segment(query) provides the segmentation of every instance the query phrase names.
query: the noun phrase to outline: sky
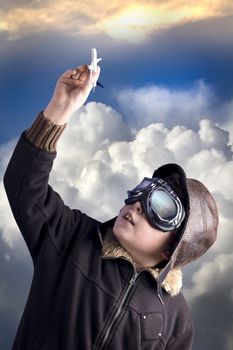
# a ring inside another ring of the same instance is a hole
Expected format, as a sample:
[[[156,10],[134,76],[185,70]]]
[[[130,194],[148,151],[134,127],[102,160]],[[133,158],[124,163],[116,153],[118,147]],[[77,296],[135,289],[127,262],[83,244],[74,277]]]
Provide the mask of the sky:
[[[195,327],[194,350],[233,350],[233,282],[232,277],[233,249],[232,230],[233,192],[232,181],[233,169],[232,152],[233,130],[233,1],[180,1],[121,1],[117,0],[106,3],[100,0],[82,2],[78,0],[30,0],[0,0],[0,103],[1,113],[0,153],[0,349],[10,350],[28,296],[33,272],[31,259],[10,210],[2,182],[3,175],[14,148],[23,130],[30,126],[39,112],[44,109],[51,98],[56,81],[63,72],[84,63],[90,63],[90,51],[94,46],[102,59],[100,80],[105,89],[97,88],[90,95],[85,105],[73,115],[58,144],[58,152],[50,178],[50,183],[70,207],[80,209],[100,220],[106,220],[116,215],[122,205],[127,190],[135,185],[143,176],[151,176],[154,169],[167,162],[176,162],[183,167],[188,177],[195,178],[203,182],[213,194],[219,210],[219,220],[218,238],[207,254],[183,269],[183,291],[193,316]]]

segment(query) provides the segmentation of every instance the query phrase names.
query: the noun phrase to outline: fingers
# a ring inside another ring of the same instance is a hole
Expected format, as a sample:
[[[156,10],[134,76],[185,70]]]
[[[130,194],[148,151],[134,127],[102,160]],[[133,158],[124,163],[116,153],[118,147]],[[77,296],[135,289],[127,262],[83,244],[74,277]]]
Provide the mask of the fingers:
[[[99,77],[100,73],[100,68],[101,67],[97,66],[97,70],[98,71],[94,72],[90,70],[88,65],[86,63],[85,65],[81,65],[76,68],[70,69],[68,70],[60,77],[59,81],[64,83],[68,85],[76,87],[77,86],[83,86],[87,84],[91,89],[96,83]]]
[[[84,82],[88,82],[86,81],[90,80],[90,71],[88,67],[88,65],[82,65],[84,66],[79,66],[76,70],[76,74],[73,75],[72,78],[77,79],[80,81]]]
[[[79,79],[79,78],[83,71],[84,73],[85,69],[85,66],[83,65],[81,66],[80,66],[76,68],[75,67],[75,72],[71,77],[74,79]]]
[[[63,73],[61,77],[68,78],[69,78],[74,74],[76,73],[76,69],[70,69],[68,70],[64,73]]]
[[[62,77],[78,79],[82,74],[82,78],[84,78],[86,76],[88,76],[90,79],[90,70],[87,64],[83,65],[81,65],[76,68],[70,69],[65,72],[62,76]],[[96,79],[97,81],[100,74],[100,68],[101,67],[97,66],[97,72],[91,72],[92,78]],[[85,79],[81,79],[83,80]]]
[[[78,78],[79,75],[86,69],[88,69],[88,66],[86,65],[81,65],[76,68],[73,68],[68,70],[61,75],[61,78],[73,78],[74,76]]]

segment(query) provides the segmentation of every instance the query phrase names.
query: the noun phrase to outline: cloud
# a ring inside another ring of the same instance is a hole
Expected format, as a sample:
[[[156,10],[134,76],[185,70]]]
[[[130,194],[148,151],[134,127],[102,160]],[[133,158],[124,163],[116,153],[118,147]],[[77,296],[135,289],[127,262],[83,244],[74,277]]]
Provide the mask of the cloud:
[[[13,140],[9,142],[0,146],[0,195],[1,199],[0,204],[0,234],[3,240],[8,247],[13,248],[18,240],[18,230],[12,213],[11,212],[10,208],[4,188],[3,183],[3,176],[13,150],[17,140]]]
[[[159,2],[147,1],[140,2],[140,4],[133,1],[113,1],[103,5],[103,1],[99,0],[85,2],[70,0],[59,0],[55,3],[51,0],[42,1],[31,1],[29,5],[23,1],[19,2],[11,1],[8,5],[4,5],[0,19],[0,30],[6,31],[10,33],[12,39],[27,34],[28,29],[40,32],[46,29],[56,28],[63,31],[67,31],[74,34],[79,33],[85,33],[86,36],[102,32],[116,39],[123,39],[133,42],[137,42],[144,39],[150,32],[166,28],[170,28],[177,25],[213,17],[228,15],[233,12],[233,7],[231,2],[227,1],[223,3],[217,0],[210,3],[207,1],[199,1],[194,4],[193,1],[163,1]]]
[[[188,125],[191,127],[196,127],[198,121],[207,117],[211,108],[212,103],[214,102],[216,98],[210,87],[208,87],[202,80],[198,81],[190,87],[185,89],[173,89],[165,87],[153,85],[136,89],[128,88],[123,88],[117,96],[120,107],[123,113],[128,116],[130,125],[139,128],[154,122],[161,122],[169,126],[175,126],[178,120],[180,125]]]
[[[214,261],[204,263],[198,271],[194,273],[191,279],[194,285],[187,295],[191,303],[198,297],[204,294],[215,291],[218,289],[222,290],[225,289],[224,296],[231,300],[232,300],[232,294],[233,282],[231,278],[229,278],[229,274],[232,268],[233,260],[233,254],[219,254]]]
[[[182,144],[184,137],[198,137],[192,133],[192,129],[197,130],[199,122],[200,124],[200,141],[210,148],[213,142],[217,142],[216,136],[219,138],[217,143],[224,145],[222,150],[229,160],[232,158],[231,150],[230,146],[233,142],[233,125],[232,121],[233,111],[233,101],[232,96],[227,100],[221,100],[211,86],[207,85],[203,80],[198,80],[190,85],[182,88],[171,88],[164,86],[152,85],[134,89],[125,87],[114,93],[117,101],[119,109],[124,116],[127,123],[133,128],[139,129],[156,122],[164,123],[168,127],[178,126],[172,131],[171,140],[182,135],[180,139]],[[181,132],[183,127],[192,128],[185,133]],[[181,146],[180,152],[186,154],[188,151]],[[217,125],[213,128],[211,125],[213,120]],[[193,152],[197,151],[190,145]],[[201,144],[199,146],[195,143],[197,147],[202,147]]]
[[[90,102],[75,113],[58,143],[58,153],[49,182],[71,208],[79,208],[90,215],[100,220],[106,220],[118,214],[119,208],[123,205],[127,190],[135,186],[142,177],[151,175],[154,169],[167,162],[176,162],[182,165],[186,171],[188,177],[193,177],[203,181],[213,193],[219,207],[220,221],[218,240],[212,248],[207,260],[204,258],[191,269],[192,273],[186,275],[187,287],[186,294],[194,314],[198,339],[198,350],[207,342],[211,343],[211,347],[205,348],[217,349],[219,333],[211,333],[212,339],[202,337],[204,327],[210,324],[215,331],[219,320],[208,319],[217,301],[221,299],[225,285],[227,291],[222,312],[220,306],[216,309],[221,323],[220,332],[220,338],[223,343],[222,349],[228,350],[232,341],[230,323],[224,331],[224,315],[231,321],[231,311],[233,285],[226,279],[230,274],[230,267],[232,263],[232,253],[233,243],[231,237],[232,218],[230,209],[233,205],[233,193],[231,184],[233,171],[232,152],[229,143],[229,132],[208,119],[201,120],[196,130],[184,125],[169,126],[165,122],[150,123],[145,120],[145,125],[138,129],[129,127],[123,120],[121,115],[110,107],[100,103]],[[26,299],[23,293],[19,296],[9,293],[19,266],[23,272],[26,267],[25,262],[20,265],[19,261],[25,261],[30,264],[26,250],[13,219],[6,199],[0,202],[0,212],[2,216],[0,222],[1,244],[1,258],[4,262],[5,270],[1,267],[0,293],[2,297],[2,317],[6,317],[8,308],[12,313],[8,320],[12,335],[17,322],[12,320],[22,309]],[[0,153],[2,161],[0,170],[2,175],[16,141],[15,140],[1,147]],[[172,111],[171,96],[165,93],[165,98]],[[181,94],[186,102],[188,95]],[[199,92],[193,91],[194,96]],[[27,279],[31,278],[30,271]]]
[[[9,248],[0,235],[0,309],[0,322],[1,326],[0,339],[0,348],[6,350],[11,349],[14,337],[25,306],[32,277],[32,264],[28,252],[26,251],[25,244],[21,238],[18,239],[17,244],[13,250]]]
[[[228,130],[229,130],[230,136],[230,141],[232,145],[233,143],[233,122],[232,124],[233,116],[233,99],[231,99],[221,107],[220,115],[226,115],[228,116],[227,120],[225,120],[222,124],[222,126]]]
[[[192,276],[193,287],[185,292],[187,300],[191,306],[194,319],[200,331],[198,340],[195,343],[194,349],[199,349],[203,348],[208,349],[220,349],[231,350],[233,342],[233,317],[231,312],[233,305],[233,282],[231,277],[232,273],[233,255],[232,253],[230,254],[219,254],[216,258],[209,262],[203,264]],[[208,332],[208,337],[206,332]]]

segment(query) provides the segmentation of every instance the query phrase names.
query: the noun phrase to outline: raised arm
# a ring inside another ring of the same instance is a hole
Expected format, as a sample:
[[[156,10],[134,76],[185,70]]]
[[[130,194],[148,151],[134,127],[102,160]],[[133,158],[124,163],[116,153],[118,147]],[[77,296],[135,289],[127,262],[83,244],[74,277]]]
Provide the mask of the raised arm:
[[[84,104],[90,92],[98,79],[100,72],[99,65],[97,72],[90,73],[87,65],[82,65],[76,69],[72,69],[67,71],[58,79],[54,93],[52,98],[47,106],[44,111],[44,116],[54,123],[59,125],[64,124],[68,121],[72,114]]]
[[[64,130],[69,119],[75,110],[81,107],[85,102],[92,88],[93,81],[90,80],[88,67],[85,65],[66,72],[59,78],[52,98],[45,110],[40,113],[30,128],[23,132],[17,144],[5,173],[4,180],[5,188],[14,217],[30,251],[34,263],[38,263],[38,260],[44,259],[48,262],[53,259],[52,253],[61,255],[66,254],[72,247],[72,243],[75,233],[82,231],[86,225],[90,224],[91,219],[77,210],[72,210],[65,205],[59,195],[48,184],[49,176],[56,154],[56,145],[57,141]],[[97,80],[99,75],[99,70],[92,78]],[[50,252],[50,256],[45,252]]]

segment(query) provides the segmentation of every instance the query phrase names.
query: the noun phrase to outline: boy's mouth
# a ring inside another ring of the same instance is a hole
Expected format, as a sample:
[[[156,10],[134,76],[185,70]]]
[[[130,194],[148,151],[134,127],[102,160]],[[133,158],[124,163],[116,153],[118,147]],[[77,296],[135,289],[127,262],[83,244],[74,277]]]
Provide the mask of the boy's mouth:
[[[122,217],[125,219],[131,224],[134,225],[134,223],[132,215],[128,213],[127,213]]]

